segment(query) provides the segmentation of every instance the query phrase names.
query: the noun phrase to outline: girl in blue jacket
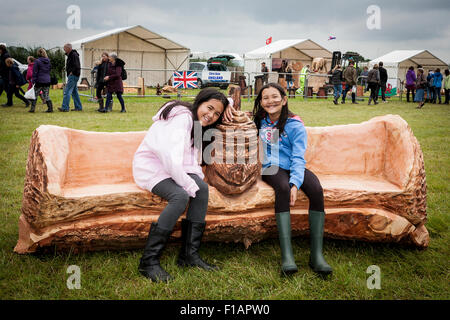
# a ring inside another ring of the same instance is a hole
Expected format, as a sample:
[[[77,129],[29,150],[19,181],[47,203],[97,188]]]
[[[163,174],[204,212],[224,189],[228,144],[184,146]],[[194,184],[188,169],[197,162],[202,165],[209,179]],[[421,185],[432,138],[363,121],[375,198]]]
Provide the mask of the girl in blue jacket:
[[[309,265],[316,272],[323,275],[332,274],[332,269],[325,260],[322,254],[324,221],[325,219],[323,191],[320,182],[314,173],[305,168],[306,163],[304,156],[307,145],[307,134],[302,120],[288,109],[288,101],[285,91],[279,84],[269,83],[261,89],[255,101],[253,112],[255,124],[259,130],[259,135],[263,144],[264,154],[262,179],[275,190],[275,212],[280,242],[283,274],[291,274],[298,271],[293,255],[291,243],[291,231],[290,206],[294,206],[299,188],[305,193],[309,200],[309,213],[308,218],[310,230],[310,254]]]

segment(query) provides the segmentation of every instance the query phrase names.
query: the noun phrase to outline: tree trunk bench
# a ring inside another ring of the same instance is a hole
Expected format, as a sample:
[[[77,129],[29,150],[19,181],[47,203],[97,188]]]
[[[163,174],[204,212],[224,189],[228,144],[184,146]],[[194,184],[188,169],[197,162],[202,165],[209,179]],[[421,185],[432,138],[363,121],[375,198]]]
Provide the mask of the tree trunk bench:
[[[78,251],[143,248],[151,222],[156,221],[166,202],[157,196],[136,186],[132,176],[132,159],[146,132],[90,132],[42,124],[32,135],[27,163],[22,211],[19,221],[19,238],[14,252],[29,253],[54,248]],[[326,127],[308,127],[307,167],[319,177],[324,190],[326,217],[324,231],[328,238],[381,242],[398,242],[424,248],[428,246],[429,236],[426,227],[426,184],[422,150],[408,125],[400,116],[388,115],[374,118],[360,124],[339,125]],[[274,191],[258,177],[257,182],[243,194],[231,196],[222,195],[211,185],[204,241],[243,242],[246,247],[263,239],[278,237],[274,212]],[[308,235],[308,198],[300,191],[296,205],[291,208],[292,236]],[[181,235],[181,221],[175,227],[171,240],[179,239]]]

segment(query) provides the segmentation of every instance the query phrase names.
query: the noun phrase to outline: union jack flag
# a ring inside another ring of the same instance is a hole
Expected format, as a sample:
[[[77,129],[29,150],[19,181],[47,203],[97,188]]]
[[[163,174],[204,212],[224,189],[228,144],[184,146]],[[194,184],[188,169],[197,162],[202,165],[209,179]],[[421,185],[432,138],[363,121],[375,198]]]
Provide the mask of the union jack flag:
[[[198,88],[197,81],[197,72],[185,71],[179,71],[181,72],[174,71],[173,76],[173,86],[176,88]]]

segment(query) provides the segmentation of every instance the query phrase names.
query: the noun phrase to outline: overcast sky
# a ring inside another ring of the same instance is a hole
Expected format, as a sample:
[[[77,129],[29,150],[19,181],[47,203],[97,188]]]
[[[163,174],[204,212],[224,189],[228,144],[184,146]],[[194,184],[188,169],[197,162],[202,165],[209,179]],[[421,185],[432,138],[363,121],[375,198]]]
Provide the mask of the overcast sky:
[[[412,1],[381,0],[364,1],[358,0],[335,1],[261,0],[256,1],[238,0],[206,1],[152,0],[146,1],[130,0],[116,1],[70,0],[44,0],[37,2],[17,0],[13,4],[3,5],[0,11],[0,41],[10,45],[41,45],[49,48],[112,29],[126,26],[141,25],[195,51],[211,51],[244,53],[265,45],[265,40],[271,36],[274,41],[282,39],[299,39],[308,38],[318,43],[331,51],[356,51],[367,58],[374,59],[393,50],[402,49],[426,49],[448,63],[450,62],[450,0]],[[79,6],[81,15],[80,29],[68,29],[66,23],[70,16],[66,11],[70,5]],[[375,22],[372,12],[366,13],[370,5],[376,5],[380,10],[380,29],[369,29],[366,21]],[[327,41],[329,36],[335,36],[336,40]]]

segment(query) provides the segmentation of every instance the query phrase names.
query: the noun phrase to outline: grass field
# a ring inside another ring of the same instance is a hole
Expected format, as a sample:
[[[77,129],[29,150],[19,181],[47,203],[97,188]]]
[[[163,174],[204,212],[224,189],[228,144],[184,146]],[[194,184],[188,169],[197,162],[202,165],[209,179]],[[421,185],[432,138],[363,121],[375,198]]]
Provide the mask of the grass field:
[[[84,112],[61,113],[57,111],[51,115],[42,112],[47,108],[39,102],[36,113],[30,114],[17,98],[13,107],[0,109],[0,225],[0,299],[295,299],[450,299],[449,263],[450,251],[449,220],[450,109],[448,105],[426,105],[420,110],[415,109],[415,104],[397,101],[371,106],[361,102],[357,105],[348,104],[335,106],[331,100],[309,100],[305,102],[298,98],[289,100],[290,109],[300,115],[307,126],[321,126],[362,122],[379,115],[398,114],[408,122],[419,141],[424,155],[428,189],[428,221],[426,225],[431,237],[429,248],[422,250],[390,244],[379,244],[325,239],[324,254],[328,262],[334,269],[333,277],[326,281],[315,275],[308,267],[309,243],[308,238],[295,238],[292,244],[299,269],[297,275],[291,278],[280,278],[280,256],[278,239],[253,244],[247,251],[242,244],[204,243],[200,251],[205,259],[221,266],[221,271],[210,273],[199,270],[181,269],[176,266],[178,245],[170,245],[163,255],[162,264],[175,279],[168,284],[150,282],[138,274],[137,266],[142,250],[100,252],[77,254],[63,252],[41,255],[18,255],[12,252],[18,237],[18,219],[20,215],[27,154],[32,131],[42,124],[50,124],[92,131],[137,131],[149,129],[151,118],[166,99],[158,98],[126,98],[127,114],[119,113],[119,102],[115,100],[113,113],[101,114],[95,111],[99,106],[82,97]],[[375,264],[381,269],[381,289],[368,290],[366,269]],[[69,276],[66,272],[69,265],[78,265],[81,271],[81,289],[69,290],[66,283]],[[61,105],[62,90],[52,90],[51,95],[55,109]],[[243,101],[243,109],[251,109],[251,102]],[[6,102],[5,94],[0,97],[0,105]]]

